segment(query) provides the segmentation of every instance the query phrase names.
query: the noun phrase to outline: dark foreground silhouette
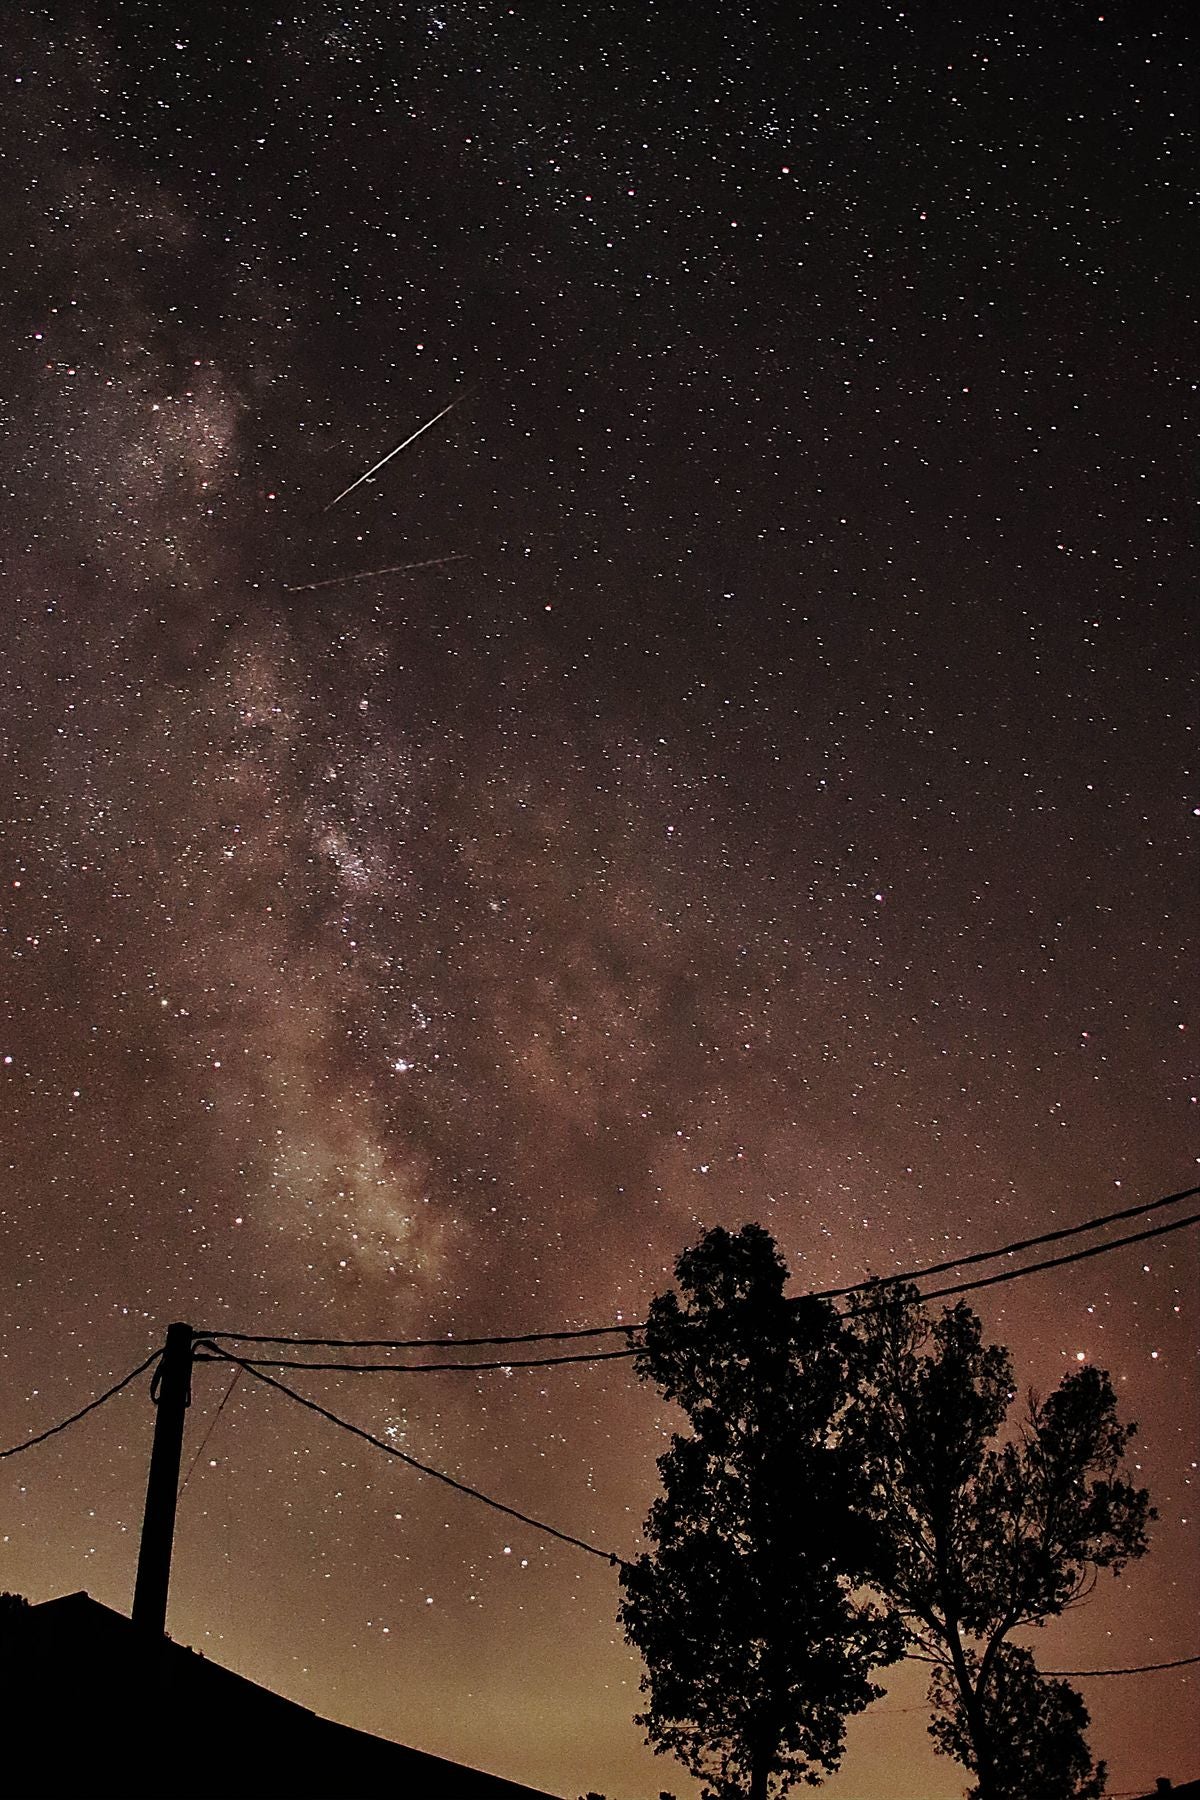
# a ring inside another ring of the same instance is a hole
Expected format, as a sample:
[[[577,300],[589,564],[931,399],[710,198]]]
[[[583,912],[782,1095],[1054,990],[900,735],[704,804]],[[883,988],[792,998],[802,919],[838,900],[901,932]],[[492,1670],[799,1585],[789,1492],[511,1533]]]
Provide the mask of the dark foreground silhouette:
[[[8,1606],[0,1623],[0,1678],[7,1724],[2,1791],[31,1800],[44,1796],[171,1796],[173,1800],[279,1796],[358,1800],[387,1795],[387,1800],[553,1800],[539,1791],[331,1722],[170,1640],[147,1640],[126,1618],[80,1592],[35,1606]]]

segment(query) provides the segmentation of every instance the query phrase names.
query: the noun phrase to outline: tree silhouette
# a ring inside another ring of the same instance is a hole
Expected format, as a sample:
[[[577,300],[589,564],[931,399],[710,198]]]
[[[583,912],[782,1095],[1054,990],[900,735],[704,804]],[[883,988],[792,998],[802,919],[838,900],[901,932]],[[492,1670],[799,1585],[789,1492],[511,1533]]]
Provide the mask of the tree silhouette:
[[[749,1224],[735,1235],[716,1228],[677,1260],[678,1287],[653,1301],[636,1367],[684,1411],[690,1426],[658,1461],[664,1489],[646,1521],[651,1550],[621,1569],[621,1622],[645,1661],[648,1708],[638,1719],[657,1752],[671,1751],[707,1785],[708,1800],[741,1794],[760,1800],[837,1768],[844,1744],[844,1720],[878,1696],[868,1672],[900,1653],[900,1625],[853,1595],[854,1583],[880,1554],[866,1512],[864,1479],[838,1441],[838,1431],[858,1378],[861,1347],[828,1303],[784,1299],[785,1268],[767,1231]]]
[[[994,1794],[1041,1800],[1100,1800],[1105,1788],[1106,1765],[1093,1763],[1084,1734],[1090,1719],[1081,1696],[1067,1682],[1041,1676],[1029,1651],[1004,1642],[994,1658],[985,1704],[991,1750],[990,1778]],[[952,1674],[939,1667],[931,1683],[936,1715],[930,1730],[938,1748],[978,1774],[976,1751],[961,1688]],[[981,1784],[970,1790],[973,1800],[985,1793]],[[978,1660],[969,1652],[967,1661],[974,1671]]]
[[[31,1608],[29,1600],[25,1596],[4,1590],[0,1595],[0,1651],[7,1651],[21,1639],[22,1628],[28,1618]]]
[[[882,1530],[873,1580],[899,1612],[919,1650],[937,1665],[929,1693],[935,1716],[930,1732],[940,1750],[960,1760],[977,1778],[972,1800],[1087,1800],[1103,1788],[1104,1768],[1094,1766],[1083,1735],[1089,1719],[1081,1697],[1065,1683],[1041,1678],[1029,1652],[1008,1643],[1014,1629],[1041,1625],[1087,1596],[1103,1568],[1115,1571],[1146,1551],[1150,1497],[1121,1476],[1125,1450],[1137,1427],[1120,1423],[1108,1374],[1088,1366],[1069,1373],[1045,1401],[1031,1394],[1024,1421],[1005,1442],[995,1443],[1015,1396],[1008,1353],[1000,1346],[984,1346],[979,1318],[961,1303],[930,1319],[912,1287],[883,1287],[867,1295],[857,1323],[871,1372],[852,1422],[872,1484],[872,1510]]]

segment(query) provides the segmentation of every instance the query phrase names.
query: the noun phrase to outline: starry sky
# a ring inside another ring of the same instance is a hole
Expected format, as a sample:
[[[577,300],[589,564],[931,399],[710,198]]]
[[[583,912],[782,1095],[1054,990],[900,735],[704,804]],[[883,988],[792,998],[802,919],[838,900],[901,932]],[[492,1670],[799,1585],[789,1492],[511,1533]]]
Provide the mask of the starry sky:
[[[10,1444],[72,1410],[147,1354],[173,1318],[228,1331],[384,1337],[515,1332],[637,1319],[703,1228],[757,1218],[775,1233],[799,1291],[982,1249],[1190,1185],[1198,1155],[1188,1013],[1195,812],[1186,551],[1185,161],[1194,114],[1179,15],[1164,7],[658,4],[227,7],[24,7],[6,24],[0,474],[0,957],[0,1439]],[[188,1426],[170,1619],[172,1634],[335,1718],[565,1794],[694,1791],[633,1727],[639,1665],[615,1626],[616,1580],[605,1564],[437,1487],[242,1377],[205,1443],[229,1376],[204,1366]],[[1036,1641],[1046,1667],[1124,1666],[1196,1651],[1197,1288],[1194,1234],[1182,1234],[981,1296],[985,1324],[1043,1392],[1082,1356],[1111,1369],[1161,1516],[1151,1556]],[[623,1556],[635,1552],[670,1414],[620,1363],[503,1374],[299,1377],[306,1392],[416,1456]],[[0,1473],[0,1585],[40,1598],[79,1588],[128,1608],[152,1421],[144,1384]],[[1187,1734],[1195,1671],[1083,1684],[1114,1791],[1197,1773]],[[902,1667],[851,1736],[835,1800],[953,1800],[965,1783],[925,1739],[922,1671]],[[447,407],[370,481],[335,496]]]

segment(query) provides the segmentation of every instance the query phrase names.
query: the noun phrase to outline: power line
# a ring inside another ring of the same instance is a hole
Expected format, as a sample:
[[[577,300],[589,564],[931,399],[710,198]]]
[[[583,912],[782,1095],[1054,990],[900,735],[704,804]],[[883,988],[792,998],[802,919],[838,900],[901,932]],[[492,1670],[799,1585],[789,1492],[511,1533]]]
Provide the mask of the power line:
[[[1200,1654],[1172,1661],[1121,1668],[1066,1670],[1038,1670],[1039,1676],[1055,1678],[1106,1677],[1124,1676],[1171,1670],[1200,1663]],[[927,1706],[881,1706],[873,1705],[861,1716],[868,1719],[927,1711]],[[937,1659],[909,1656],[905,1660],[925,1662],[938,1666]],[[1136,1790],[1127,1790],[1131,1795]]]
[[[889,1282],[912,1281],[928,1278],[956,1268],[964,1268],[1090,1232],[1111,1224],[1152,1213],[1200,1195],[1200,1185],[1097,1217],[1078,1224],[1013,1242],[997,1249],[969,1254],[903,1274],[869,1279],[846,1287],[821,1290],[814,1297],[829,1299],[843,1298],[868,1289],[878,1280]]]
[[[1045,1670],[1040,1673],[1054,1677],[1102,1677],[1125,1676],[1176,1669],[1200,1663],[1200,1654],[1195,1654],[1190,1656],[1159,1663],[1116,1668],[1061,1670]]]
[[[573,1535],[521,1511],[423,1462],[336,1414],[257,1368],[226,1353],[226,1359],[233,1362],[255,1379],[284,1394],[298,1404],[419,1472],[435,1479],[463,1495],[479,1500],[489,1507],[530,1527],[576,1547],[614,1566],[621,1562],[615,1553],[602,1550]]]
[[[546,1358],[495,1360],[468,1363],[450,1362],[417,1364],[318,1362],[287,1358],[246,1358],[244,1366],[250,1369],[273,1368],[305,1369],[320,1372],[404,1373],[416,1374],[477,1372],[556,1367],[566,1364],[585,1364],[633,1357],[638,1352],[633,1347],[623,1350],[585,1353]],[[229,1353],[215,1346],[215,1354],[197,1356],[197,1361],[223,1361],[229,1359]]]
[[[226,1340],[259,1345],[284,1344],[297,1347],[378,1349],[471,1348],[559,1341],[637,1332],[644,1329],[644,1322],[589,1328],[578,1328],[520,1334],[467,1337],[422,1338],[403,1340],[353,1340],[345,1338],[257,1335],[225,1331],[207,1331],[202,1334],[206,1340],[222,1341]]]
[[[1056,1678],[1110,1677],[1125,1676],[1172,1670],[1200,1663],[1200,1653],[1174,1660],[1150,1664],[1123,1667],[1063,1670],[1059,1669],[1038,1669],[1039,1676]],[[943,1666],[941,1658],[908,1652],[903,1660],[925,1664],[932,1667]]]
[[[498,1347],[636,1333],[645,1329],[645,1320],[632,1323],[528,1333],[459,1338],[378,1340],[251,1334],[226,1331],[204,1332],[205,1338],[263,1345],[284,1344],[302,1348],[405,1350]],[[1200,1195],[1199,1185],[1102,1215],[1073,1226],[1064,1227],[997,1247],[886,1277],[875,1277],[847,1286],[817,1290],[796,1298],[842,1299],[881,1285],[919,1281],[953,1269],[968,1267],[1097,1230],[1109,1224],[1147,1215]],[[1048,1260],[981,1281],[941,1289],[922,1297],[939,1298],[1071,1261],[1141,1240],[1133,1235],[1081,1252],[1079,1256]],[[1179,1224],[1195,1223],[1191,1217]],[[496,1367],[512,1366],[497,1362]]]
[[[1080,1261],[1124,1247],[1168,1234],[1200,1223],[1200,1212],[1147,1230],[1018,1268],[920,1294],[925,1301],[966,1293]],[[873,1310],[874,1306],[852,1309],[852,1313]],[[887,1305],[887,1300],[881,1299],[875,1305]]]
[[[556,1357],[419,1364],[315,1362],[283,1357],[247,1359],[242,1365],[250,1369],[273,1368],[307,1369],[320,1372],[402,1373],[498,1372],[522,1368],[538,1369],[632,1358],[640,1348],[632,1345],[624,1350],[587,1352]],[[1200,1212],[1149,1229],[1017,1268],[920,1294],[922,1301],[951,1297],[1061,1267],[1168,1234],[1200,1223]],[[240,1340],[255,1343],[275,1343],[296,1347],[331,1345],[344,1348],[403,1347],[397,1342],[393,1347],[376,1341],[286,1339],[281,1338]],[[894,1277],[868,1284],[881,1290],[862,1304],[848,1309],[848,1316],[854,1317],[892,1305],[887,1291],[905,1278]],[[203,1341],[212,1355],[199,1355],[197,1360],[238,1360],[215,1339],[219,1335],[231,1339],[235,1334],[205,1334]],[[444,1340],[418,1340],[405,1343],[404,1348],[424,1347]],[[823,1294],[796,1297],[797,1305],[802,1298],[825,1298]],[[483,1342],[515,1342],[524,1340],[500,1339]],[[456,1340],[464,1345],[482,1340]]]
[[[243,1372],[241,1368],[235,1368],[232,1379],[188,1467],[180,1488],[180,1494],[185,1491],[197,1465],[212,1436],[218,1422]],[[209,1360],[205,1358],[198,1358],[194,1360]]]
[[[71,1415],[33,1437],[0,1451],[1,1460],[26,1451],[67,1429],[109,1401],[151,1367],[160,1358],[162,1351],[158,1347],[146,1359],[114,1385]]]

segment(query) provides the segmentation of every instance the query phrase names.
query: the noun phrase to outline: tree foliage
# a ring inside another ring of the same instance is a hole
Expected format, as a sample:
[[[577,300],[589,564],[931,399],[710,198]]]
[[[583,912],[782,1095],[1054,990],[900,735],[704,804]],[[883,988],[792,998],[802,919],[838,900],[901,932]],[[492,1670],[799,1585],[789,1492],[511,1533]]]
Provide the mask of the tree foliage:
[[[648,1552],[622,1569],[621,1621],[645,1660],[646,1736],[708,1782],[707,1800],[786,1793],[797,1780],[815,1784],[841,1760],[845,1719],[876,1696],[868,1676],[908,1644],[933,1664],[931,1737],[975,1776],[971,1800],[1097,1800],[1105,1781],[1086,1744],[1087,1708],[1069,1683],[1040,1675],[1030,1651],[1011,1642],[1013,1632],[1039,1627],[1087,1597],[1102,1570],[1116,1572],[1146,1551],[1150,1496],[1126,1477],[1125,1456],[1136,1427],[1121,1421],[1109,1376],[1090,1366],[1071,1371],[1045,1400],[1031,1393],[1019,1424],[1008,1421],[1015,1393],[1008,1351],[984,1343],[980,1319],[963,1303],[929,1315],[915,1288],[879,1283],[846,1320],[825,1302],[785,1297],[786,1270],[768,1233],[752,1225],[735,1234],[714,1230],[676,1263],[677,1288],[652,1303],[637,1369],[684,1411],[689,1427],[658,1461],[664,1488],[647,1521]],[[883,1606],[863,1602],[868,1582]]]
[[[897,1622],[854,1596],[854,1584],[880,1555],[862,1474],[838,1433],[860,1374],[861,1347],[831,1306],[818,1301],[790,1302],[783,1293],[787,1272],[768,1233],[750,1224],[734,1235],[717,1228],[677,1260],[678,1289],[653,1301],[637,1369],[683,1410],[689,1425],[658,1462],[664,1488],[646,1523],[651,1550],[622,1569],[621,1621],[647,1664],[642,1686],[650,1702],[639,1719],[656,1751],[672,1751],[707,1784],[708,1796],[785,1794],[797,1780],[815,1784],[838,1764],[844,1744],[844,1721],[878,1694],[868,1672],[898,1655],[902,1636]]]
[[[1125,1480],[1122,1461],[1136,1426],[1121,1423],[1108,1374],[1088,1366],[1071,1372],[1044,1401],[1031,1394],[1021,1426],[999,1442],[1015,1394],[1007,1351],[983,1343],[980,1319],[962,1303],[930,1318],[913,1288],[888,1288],[870,1294],[857,1322],[870,1372],[853,1424],[872,1485],[871,1511],[881,1529],[873,1577],[936,1670],[931,1689],[934,1743],[974,1772],[978,1800],[1087,1800],[1103,1787],[1104,1766],[1094,1767],[1083,1736],[1089,1718],[1082,1700],[1067,1684],[1041,1678],[1029,1653],[1008,1642],[1014,1630],[1042,1625],[1088,1595],[1102,1569],[1118,1571],[1148,1548],[1149,1494]]]
[[[1094,1764],[1084,1735],[1090,1719],[1081,1696],[1065,1681],[1041,1676],[1029,1651],[1004,1642],[994,1658],[985,1703],[990,1746],[990,1793],[1034,1800],[1102,1800],[1106,1774],[1105,1763]],[[952,1669],[937,1668],[930,1687],[935,1716],[929,1730],[937,1748],[979,1776],[978,1750],[965,1703],[965,1694]],[[966,1660],[974,1678],[978,1672],[978,1656],[968,1651]],[[985,1791],[981,1783],[969,1790],[970,1800],[980,1800]]]

